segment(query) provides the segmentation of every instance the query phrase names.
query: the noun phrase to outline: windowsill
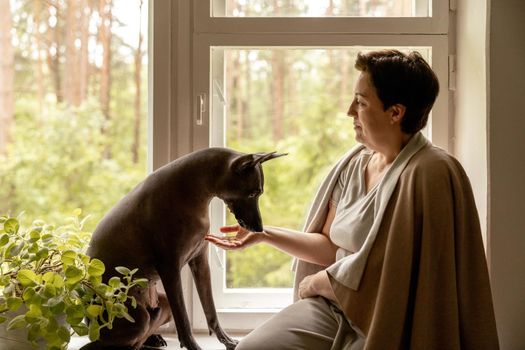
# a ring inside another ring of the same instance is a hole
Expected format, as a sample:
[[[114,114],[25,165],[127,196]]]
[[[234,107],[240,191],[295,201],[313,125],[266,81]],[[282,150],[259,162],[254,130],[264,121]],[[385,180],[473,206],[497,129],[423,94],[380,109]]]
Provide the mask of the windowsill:
[[[210,336],[206,333],[195,333],[194,335],[197,342],[202,348],[204,350],[224,350],[224,345],[218,341],[214,335]],[[172,333],[163,334],[164,339],[168,342],[168,346],[161,349],[172,350],[177,350],[181,349],[177,335]],[[68,349],[73,350],[77,350],[81,347],[89,342],[88,337],[73,337],[69,345]],[[236,333],[229,333],[233,338],[238,340],[244,336],[244,334]]]
[[[219,308],[217,312],[222,328],[231,333],[243,333],[245,334],[261,325],[282,309],[277,308]],[[201,309],[197,310],[194,310],[194,323],[193,321],[194,332],[207,332],[207,324],[205,316]]]

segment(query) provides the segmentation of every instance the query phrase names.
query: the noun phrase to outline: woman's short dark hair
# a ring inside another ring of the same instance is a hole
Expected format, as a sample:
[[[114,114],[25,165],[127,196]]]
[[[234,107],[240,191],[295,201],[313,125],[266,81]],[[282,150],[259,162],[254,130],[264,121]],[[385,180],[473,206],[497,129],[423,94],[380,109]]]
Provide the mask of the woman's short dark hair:
[[[439,91],[439,82],[431,68],[418,52],[414,51],[406,54],[396,50],[383,50],[358,54],[355,66],[359,71],[368,73],[385,110],[398,102],[407,108],[401,124],[401,130],[406,133],[413,134],[425,127],[431,109]]]

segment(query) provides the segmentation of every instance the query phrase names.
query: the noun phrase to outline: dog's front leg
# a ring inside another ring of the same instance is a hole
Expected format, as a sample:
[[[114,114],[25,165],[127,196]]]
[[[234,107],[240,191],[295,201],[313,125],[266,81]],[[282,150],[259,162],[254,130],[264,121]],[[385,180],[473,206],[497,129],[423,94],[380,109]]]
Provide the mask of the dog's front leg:
[[[201,349],[194,339],[188,318],[185,306],[182,288],[180,272],[180,268],[175,268],[171,269],[164,267],[160,273],[161,277],[170,305],[177,332],[181,347],[185,347],[189,350],[201,350]]]
[[[214,332],[220,342],[224,344],[228,350],[235,349],[238,342],[230,337],[222,328],[219,323],[213,299],[211,284],[209,264],[208,263],[208,244],[204,245],[199,254],[189,261],[189,266],[194,278],[195,283],[208,325],[210,333]]]

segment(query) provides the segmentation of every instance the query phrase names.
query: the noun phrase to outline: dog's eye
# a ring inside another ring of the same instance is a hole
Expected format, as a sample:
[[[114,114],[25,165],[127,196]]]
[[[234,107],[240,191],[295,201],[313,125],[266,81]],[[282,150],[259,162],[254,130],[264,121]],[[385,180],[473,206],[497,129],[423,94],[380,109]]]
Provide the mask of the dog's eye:
[[[254,192],[253,192],[247,196],[250,198],[254,198],[260,195],[262,193],[258,191]]]

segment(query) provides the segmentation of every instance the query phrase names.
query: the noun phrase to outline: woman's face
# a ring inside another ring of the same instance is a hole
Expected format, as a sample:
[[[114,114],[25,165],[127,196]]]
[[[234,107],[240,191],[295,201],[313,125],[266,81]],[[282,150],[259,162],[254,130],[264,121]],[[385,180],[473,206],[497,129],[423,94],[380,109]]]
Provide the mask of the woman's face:
[[[391,109],[383,110],[383,104],[377,95],[375,88],[372,83],[368,73],[361,72],[356,82],[354,94],[354,98],[347,113],[347,115],[354,119],[354,127],[356,140],[371,149],[377,149],[374,146],[382,144],[380,143],[389,138],[393,129]]]

